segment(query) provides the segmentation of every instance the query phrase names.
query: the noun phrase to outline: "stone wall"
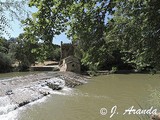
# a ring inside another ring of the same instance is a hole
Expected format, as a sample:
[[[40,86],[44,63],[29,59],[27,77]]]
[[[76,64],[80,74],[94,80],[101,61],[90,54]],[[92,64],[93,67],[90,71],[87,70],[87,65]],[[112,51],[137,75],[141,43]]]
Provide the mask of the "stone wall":
[[[71,55],[74,55],[74,48],[73,44],[69,43],[65,43],[65,45],[62,41],[61,44],[61,59],[63,59]]]
[[[69,71],[73,72],[80,73],[81,70],[80,65],[80,61],[78,60],[79,59],[73,56],[69,56],[65,58],[64,58],[62,63],[60,67],[60,71]]]

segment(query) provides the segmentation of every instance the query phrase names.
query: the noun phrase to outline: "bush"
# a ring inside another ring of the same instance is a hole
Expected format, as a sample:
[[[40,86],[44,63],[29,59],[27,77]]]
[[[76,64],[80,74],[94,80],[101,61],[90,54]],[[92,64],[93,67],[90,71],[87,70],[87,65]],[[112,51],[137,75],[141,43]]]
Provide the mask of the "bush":
[[[18,67],[18,71],[28,71],[31,64],[27,58],[25,59],[22,60],[24,61],[21,61]]]
[[[60,60],[60,56],[61,52],[60,54],[60,48],[56,48],[53,52],[53,59],[57,60],[58,62]]]
[[[113,68],[112,66],[111,73],[116,73],[118,69],[115,65]]]
[[[96,76],[97,75],[97,71],[98,71],[97,65],[92,64],[90,65],[89,66],[89,71],[90,69],[89,74],[91,76]]]
[[[0,72],[10,72],[12,69],[12,60],[10,56],[6,54],[0,52]]]

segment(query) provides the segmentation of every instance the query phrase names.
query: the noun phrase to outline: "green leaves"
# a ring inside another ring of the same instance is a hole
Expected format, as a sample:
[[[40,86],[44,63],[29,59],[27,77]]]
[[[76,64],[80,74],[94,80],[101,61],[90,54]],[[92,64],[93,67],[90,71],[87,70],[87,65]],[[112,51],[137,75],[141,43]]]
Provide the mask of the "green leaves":
[[[13,0],[2,1],[4,0],[0,1],[0,36],[2,36],[4,34],[9,35],[7,36],[11,37],[9,32],[8,31],[9,29],[12,30],[12,27],[10,23],[12,21],[14,21],[14,19],[20,20],[25,17],[28,14],[27,9],[26,11],[24,7],[25,7],[26,0],[19,0],[21,1]]]
[[[32,33],[39,37],[40,35],[41,39],[42,40],[47,42],[52,42],[53,38],[55,35],[59,35],[60,33],[65,31],[66,29],[66,25],[65,25],[67,21],[65,14],[65,12],[66,14],[65,9],[66,11],[65,6],[70,3],[68,2],[67,2],[56,0],[51,1],[45,0],[35,1],[37,0],[31,0],[29,3],[30,6],[35,6],[38,10],[38,11],[32,14],[32,18],[29,19],[31,20],[26,19],[25,23],[26,27],[32,31]]]
[[[159,52],[160,54],[160,48],[158,47],[160,44],[160,29],[159,31],[160,26],[159,21],[160,17],[159,8],[160,2],[157,0],[153,1],[147,0],[130,0],[126,1],[122,0],[88,0],[86,1],[82,0],[76,1],[72,0],[68,1],[60,0],[30,0],[29,5],[34,6],[39,10],[32,14],[32,18],[27,19],[22,23],[26,26],[25,31],[26,36],[32,35],[36,38],[40,39],[43,43],[43,47],[44,49],[51,44],[53,39],[55,35],[58,35],[63,32],[66,32],[68,37],[73,41],[78,43],[78,53],[82,60],[82,64],[87,65],[93,65],[97,67],[101,66],[108,61],[112,61],[114,51],[120,51],[123,56],[123,61],[128,63],[132,63],[135,68],[140,68],[150,65],[155,67],[160,65],[159,63],[160,59]],[[31,40],[32,44],[35,42]]]
[[[108,29],[108,33],[106,33],[106,39],[110,41],[116,41],[117,47],[117,48],[121,49],[122,53],[124,50],[126,55],[124,59],[126,62],[134,64],[137,68],[142,68],[147,66],[158,67],[159,63],[160,57],[157,57],[160,51],[158,50],[154,50],[157,49],[159,44],[160,39],[153,34],[154,33],[156,28],[160,25],[158,21],[156,20],[160,19],[158,13],[157,15],[155,14],[157,10],[156,6],[160,5],[160,1],[153,1],[143,0],[145,1],[132,0],[125,2],[119,0],[116,5],[116,8],[113,19],[114,22],[109,22],[110,28]],[[155,20],[154,22],[152,21]]]

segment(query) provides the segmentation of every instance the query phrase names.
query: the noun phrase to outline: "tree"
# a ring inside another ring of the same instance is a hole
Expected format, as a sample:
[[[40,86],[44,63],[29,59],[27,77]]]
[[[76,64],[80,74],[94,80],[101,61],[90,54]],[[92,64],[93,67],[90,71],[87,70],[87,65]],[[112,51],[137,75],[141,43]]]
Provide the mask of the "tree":
[[[5,32],[9,37],[10,35],[7,29],[12,29],[12,28],[10,24],[11,21],[13,21],[13,19],[17,19],[19,20],[24,17],[21,16],[23,15],[28,12],[24,9],[23,10],[26,0],[17,1],[13,0],[8,0],[6,1],[0,1],[0,36],[2,36]]]
[[[72,4],[71,8],[71,19],[69,23],[70,27],[68,34],[69,37],[74,41],[78,41],[78,43],[79,49],[82,55],[82,61],[81,59],[82,64],[89,66],[92,70],[92,68],[95,69],[100,67],[104,64],[106,60],[111,59],[112,56],[110,52],[107,50],[108,46],[106,46],[104,38],[104,34],[107,28],[107,16],[113,12],[112,8],[114,7],[114,4],[112,0],[105,0],[83,1],[81,0],[75,4]]]
[[[68,3],[67,1],[59,0],[54,0],[50,1],[46,0],[30,0],[29,5],[30,7],[34,6],[38,9],[37,12],[36,12],[32,14],[32,18],[28,18],[25,20],[21,22],[25,25],[26,25],[25,31],[29,31],[30,32],[36,36],[47,44],[50,45],[50,43],[52,43],[53,38],[55,35],[59,35],[60,33],[65,31],[66,29],[65,22],[66,24],[67,20],[66,16],[63,15],[65,9],[64,8]]]
[[[0,37],[0,72],[6,72],[11,71],[12,66],[11,66],[13,61],[12,60],[11,54],[9,54],[9,52],[8,47],[9,49],[8,45],[9,47],[8,41],[4,38]]]
[[[33,34],[40,37],[40,39],[44,41],[44,43],[48,43],[48,47],[50,45],[52,41],[54,36],[63,32],[67,29],[68,29],[68,33],[67,34],[72,40],[73,41],[78,41],[79,43],[79,49],[82,55],[82,62],[86,65],[99,65],[99,64],[104,62],[104,59],[109,56],[106,50],[105,42],[103,36],[104,32],[106,29],[106,22],[107,12],[112,12],[112,8],[115,4],[112,4],[112,0],[101,0],[87,1],[79,0],[81,1],[72,0],[68,1],[58,0],[54,0],[49,2],[46,0],[36,1],[38,0],[31,0],[29,4],[29,6],[34,6],[39,10],[35,13],[33,13],[32,18],[29,18],[22,22],[26,25],[25,31],[32,31],[32,35]]]
[[[61,55],[60,50],[60,46],[58,45],[51,44],[48,50],[47,51],[47,60],[54,60],[59,61],[60,59],[60,53]]]
[[[67,35],[73,42],[78,44],[77,51],[78,55],[81,59],[82,64],[93,67],[98,68],[106,64],[106,61],[112,61],[115,57],[115,51],[120,52],[121,59],[118,60],[122,60],[129,64],[138,69],[150,66],[159,68],[159,63],[160,55],[159,57],[160,48],[158,48],[159,42],[159,11],[160,2],[157,0],[152,1],[150,0],[130,0],[126,1],[120,0],[91,0],[93,1],[85,0],[72,0],[68,1],[58,0],[49,1],[45,0],[31,0],[29,4],[30,6],[34,6],[39,10],[35,13],[34,13],[32,18],[29,18],[22,22],[26,25],[25,30],[38,37],[50,48],[50,46],[54,36],[63,32],[67,29]]]
[[[36,49],[39,47],[37,39],[33,36],[26,37],[26,34],[24,33],[22,34],[20,34],[18,38],[17,37],[15,52],[15,56],[16,60],[20,61],[19,62],[19,66],[20,70],[24,71],[24,70],[28,69],[31,64],[34,64],[37,59],[38,53],[33,50]]]
[[[10,35],[8,31],[8,29],[12,29],[12,28],[10,24],[11,21],[13,21],[13,19],[17,19],[20,20],[20,19],[25,12],[26,14],[25,8],[24,10],[25,0],[19,1],[9,0],[5,0],[7,1],[0,1],[0,38],[1,36],[0,41],[0,72],[6,72],[11,71],[12,66],[11,66],[14,60],[14,53],[11,51],[10,50],[11,43],[3,38],[3,40],[2,41],[2,37],[5,32],[10,38]]]
[[[133,64],[135,68],[140,69],[145,68],[143,67],[151,66],[156,68],[160,68],[159,64],[160,56],[159,57],[160,50],[158,46],[160,45],[159,31],[159,27],[160,25],[158,21],[159,19],[159,11],[160,1],[156,0],[152,1],[153,0],[131,0],[127,1],[117,0],[117,2],[115,8],[115,14],[114,12],[113,17],[109,22],[109,27],[107,32],[106,33],[106,42],[112,46],[112,47],[117,48],[123,53],[124,57],[123,59],[128,63],[129,63]]]

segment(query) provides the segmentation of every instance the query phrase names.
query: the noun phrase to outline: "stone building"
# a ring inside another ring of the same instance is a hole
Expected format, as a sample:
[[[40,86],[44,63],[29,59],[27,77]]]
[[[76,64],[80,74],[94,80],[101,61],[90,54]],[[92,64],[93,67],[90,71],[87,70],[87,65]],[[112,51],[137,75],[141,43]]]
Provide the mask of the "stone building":
[[[74,54],[74,45],[71,43],[63,43],[61,40],[61,59],[63,59],[71,55],[73,56]]]
[[[73,72],[80,73],[80,63],[78,59],[79,58],[77,58],[73,56],[69,56],[67,57],[62,60],[62,64],[60,66],[60,71],[69,71]]]
[[[60,71],[69,71],[73,72],[80,73],[81,69],[80,67],[80,63],[79,59],[74,56],[74,47],[76,47],[72,44],[63,44],[61,41],[61,58],[59,66],[60,66]]]

